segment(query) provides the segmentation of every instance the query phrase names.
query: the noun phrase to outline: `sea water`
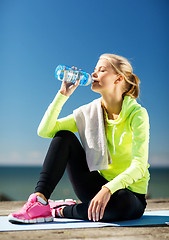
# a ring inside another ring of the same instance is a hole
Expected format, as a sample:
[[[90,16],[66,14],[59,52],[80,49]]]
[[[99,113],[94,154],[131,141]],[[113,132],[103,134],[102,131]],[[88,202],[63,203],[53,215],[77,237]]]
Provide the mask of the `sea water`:
[[[41,167],[13,167],[0,167],[0,193],[8,197],[9,199],[19,201],[26,201],[29,195],[34,192],[35,187],[38,180],[41,169]],[[151,177],[149,184],[148,195],[149,198],[169,198],[169,168],[149,168]],[[71,198],[78,200],[76,196],[70,183],[66,173],[65,173],[61,180],[55,189],[53,193],[50,198],[56,200],[62,199]]]
[[[35,187],[38,180],[41,169],[40,167],[0,167],[0,194],[5,196],[12,200],[20,201],[24,201],[27,200],[28,196],[35,191]],[[64,174],[64,175],[52,194],[51,199],[61,199],[70,198],[77,199],[77,198],[74,192],[66,174]]]

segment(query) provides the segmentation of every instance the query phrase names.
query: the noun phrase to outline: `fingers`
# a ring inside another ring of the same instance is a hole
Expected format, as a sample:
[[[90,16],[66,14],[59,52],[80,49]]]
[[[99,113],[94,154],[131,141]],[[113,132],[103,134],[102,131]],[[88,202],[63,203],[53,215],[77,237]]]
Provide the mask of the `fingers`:
[[[97,207],[97,203],[95,202],[94,202],[92,210],[92,217],[93,221],[96,221],[96,217],[98,217],[98,213],[96,211]]]
[[[80,79],[77,79],[74,85],[75,85],[76,88],[80,83]]]
[[[100,221],[103,217],[104,213],[106,205],[105,205],[101,207],[100,212]]]
[[[93,202],[91,200],[91,202],[88,209],[88,219],[91,220],[92,220],[92,208]]]
[[[102,203],[99,201],[91,201],[90,205],[88,209],[88,218],[89,220],[98,221],[103,218],[104,211],[105,207],[103,209],[102,207]]]
[[[80,79],[77,79],[74,85],[76,87],[79,85],[80,81]],[[77,70],[77,67],[72,66],[71,68]],[[79,71],[81,70],[80,68]]]
[[[72,66],[71,68],[77,70],[77,67]]]
[[[72,66],[71,68],[77,70],[77,67]],[[80,68],[79,71],[81,70]]]
[[[96,209],[95,216],[95,220],[93,221],[99,221],[100,219],[100,212],[102,208],[102,204],[100,203],[98,203]]]
[[[60,93],[64,95],[69,97],[75,90],[79,85],[80,83],[80,79],[78,79],[74,82],[76,83],[71,82],[63,81],[61,86]],[[72,66],[72,70],[73,69],[77,70],[77,67]],[[79,71],[81,70],[80,68]]]

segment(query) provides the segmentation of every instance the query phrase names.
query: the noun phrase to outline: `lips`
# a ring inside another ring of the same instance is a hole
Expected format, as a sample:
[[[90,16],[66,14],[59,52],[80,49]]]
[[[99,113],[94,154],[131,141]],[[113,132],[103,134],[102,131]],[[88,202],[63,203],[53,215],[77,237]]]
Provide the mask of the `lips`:
[[[93,79],[92,83],[98,83],[99,81]]]

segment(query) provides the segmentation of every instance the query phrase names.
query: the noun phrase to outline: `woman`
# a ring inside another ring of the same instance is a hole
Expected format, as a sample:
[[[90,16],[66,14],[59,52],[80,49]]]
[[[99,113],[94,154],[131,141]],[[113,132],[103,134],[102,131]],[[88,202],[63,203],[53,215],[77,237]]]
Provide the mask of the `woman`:
[[[48,108],[38,128],[38,134],[42,137],[53,138],[46,156],[40,176],[40,178],[35,189],[35,193],[31,194],[27,202],[21,210],[8,216],[9,222],[22,222],[26,223],[52,221],[54,217],[60,217],[73,218],[96,221],[114,221],[134,219],[141,217],[143,215],[146,205],[145,195],[147,192],[149,177],[148,167],[149,129],[149,119],[147,111],[135,100],[139,94],[139,80],[137,76],[132,73],[132,67],[126,58],[112,54],[102,54],[92,75],[93,80],[91,88],[94,92],[100,93],[101,97],[88,104],[77,109],[70,115],[61,119],[57,119],[63,105],[79,85],[79,79],[75,84],[63,82],[60,90]],[[55,187],[63,175],[66,169],[70,180],[77,196],[82,202],[78,204],[73,203],[61,203],[54,206],[48,200]],[[79,133],[81,140],[82,146],[74,134],[75,132]]]

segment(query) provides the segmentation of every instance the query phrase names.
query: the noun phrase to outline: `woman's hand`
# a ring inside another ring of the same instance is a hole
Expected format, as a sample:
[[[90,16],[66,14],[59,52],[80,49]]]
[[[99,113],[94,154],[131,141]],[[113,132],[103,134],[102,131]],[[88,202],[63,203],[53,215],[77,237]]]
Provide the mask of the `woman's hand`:
[[[110,199],[111,195],[111,193],[109,189],[105,187],[103,187],[96,195],[91,201],[88,210],[88,218],[89,220],[98,221],[103,218],[105,208],[107,204]]]
[[[64,95],[69,97],[75,90],[78,86],[80,82],[80,79],[78,79],[75,84],[70,82],[63,81],[61,86],[60,93]],[[73,66],[72,68],[78,70],[76,69],[78,68]],[[80,68],[79,70],[81,70]]]

